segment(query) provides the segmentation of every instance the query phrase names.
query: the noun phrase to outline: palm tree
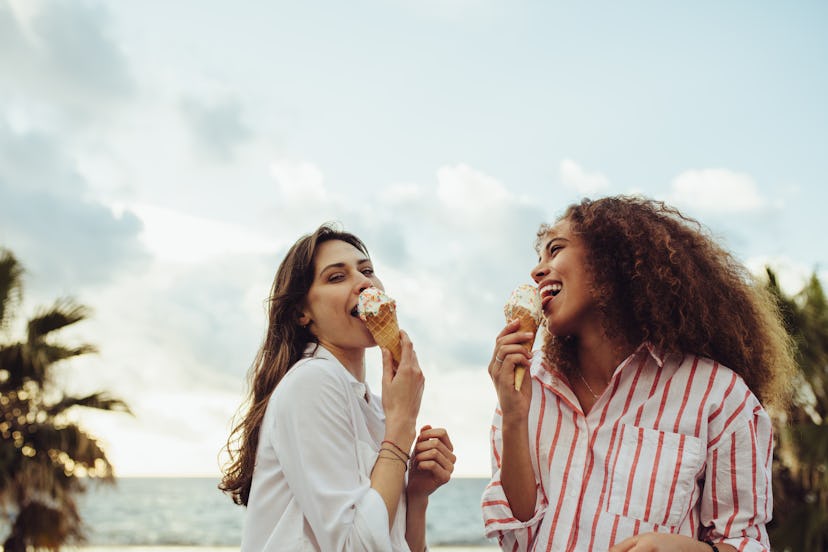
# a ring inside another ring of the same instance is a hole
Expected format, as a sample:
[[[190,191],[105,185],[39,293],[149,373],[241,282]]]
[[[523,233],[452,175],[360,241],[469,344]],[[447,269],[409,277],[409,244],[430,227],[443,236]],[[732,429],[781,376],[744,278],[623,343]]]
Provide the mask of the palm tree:
[[[38,550],[58,550],[65,543],[82,541],[84,532],[75,497],[85,491],[88,481],[114,482],[113,469],[105,453],[93,437],[67,418],[67,412],[76,406],[129,413],[127,404],[102,392],[80,397],[63,394],[53,383],[53,370],[61,362],[96,351],[92,345],[67,346],[54,340],[55,333],[88,317],[88,309],[70,300],[60,300],[28,320],[25,340],[15,340],[10,337],[15,311],[22,302],[22,266],[9,251],[0,248],[0,414],[0,512],[6,519],[0,518],[0,529],[6,524],[7,537],[3,546],[5,552],[25,552],[29,547]]]
[[[778,439],[774,455],[774,519],[768,528],[775,550],[802,551],[828,551],[828,305],[824,291],[815,274],[799,293],[791,297],[782,292],[772,271],[768,270],[769,288],[779,301],[787,329],[795,342],[797,363],[800,370],[794,385],[796,389],[793,406],[787,416],[777,422],[775,429]]]

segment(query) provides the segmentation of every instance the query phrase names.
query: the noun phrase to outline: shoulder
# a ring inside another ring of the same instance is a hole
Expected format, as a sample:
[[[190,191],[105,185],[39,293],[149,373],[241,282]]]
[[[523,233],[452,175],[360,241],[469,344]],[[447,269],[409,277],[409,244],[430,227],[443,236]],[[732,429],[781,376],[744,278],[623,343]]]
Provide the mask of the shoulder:
[[[271,403],[290,408],[299,403],[306,406],[315,403],[327,403],[332,400],[344,400],[348,393],[348,383],[345,370],[339,363],[333,360],[321,357],[311,357],[297,362],[288,372],[276,388],[271,397]]]
[[[687,355],[684,360],[683,364],[696,372],[696,377],[707,382],[712,397],[719,397],[732,400],[747,397],[755,397],[741,376],[730,368],[721,363],[706,357],[694,355]]]
[[[705,396],[707,400],[707,412],[710,419],[726,425],[738,420],[750,420],[757,416],[766,416],[765,411],[758,399],[748,386],[741,376],[725,365],[705,357],[692,356],[688,357],[702,382],[705,382]]]
[[[300,387],[311,384],[319,384],[329,382],[346,382],[346,372],[343,366],[337,361],[321,356],[313,356],[315,357],[304,358],[295,363],[288,371],[280,385],[287,387]]]

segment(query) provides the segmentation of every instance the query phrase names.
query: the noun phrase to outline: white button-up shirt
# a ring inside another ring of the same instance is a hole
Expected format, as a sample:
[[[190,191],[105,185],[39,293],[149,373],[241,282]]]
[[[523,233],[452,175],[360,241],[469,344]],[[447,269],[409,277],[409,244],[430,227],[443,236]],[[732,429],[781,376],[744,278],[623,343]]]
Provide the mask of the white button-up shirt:
[[[501,413],[497,409],[492,429],[493,479],[484,493],[482,505],[487,537],[497,537],[503,550],[603,551],[630,536],[648,532],[673,533],[730,544],[742,551],[768,551],[769,543],[765,525],[771,514],[772,425],[768,416],[739,375],[713,361],[692,355],[664,357],[646,344],[617,368],[609,385],[586,416],[564,376],[545,369],[541,353],[536,353],[531,367],[532,397],[529,414],[529,444],[537,484],[535,514],[524,523],[514,517],[500,483],[500,460],[502,452]]]
[[[370,485],[370,477],[385,431],[385,420],[380,398],[372,394],[365,383],[357,381],[333,355],[321,346],[309,345],[305,357],[293,366],[275,389],[269,401],[260,431],[256,462],[248,503],[241,552],[346,551],[380,551],[409,552],[405,537],[405,500],[401,495],[394,523],[389,533],[388,513],[383,499]]]

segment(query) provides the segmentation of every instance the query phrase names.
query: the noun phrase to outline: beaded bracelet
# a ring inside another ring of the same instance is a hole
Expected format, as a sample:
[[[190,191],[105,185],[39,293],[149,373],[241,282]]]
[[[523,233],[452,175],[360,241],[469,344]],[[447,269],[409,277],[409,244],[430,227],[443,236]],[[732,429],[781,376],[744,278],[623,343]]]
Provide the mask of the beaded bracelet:
[[[386,444],[386,443],[391,445],[403,454],[406,458],[406,459],[410,459],[410,455],[404,450],[395,443],[389,440],[383,440],[381,444]]]
[[[715,544],[711,541],[709,540],[705,540],[704,543],[708,545],[712,548],[713,552],[719,552],[719,550]]]

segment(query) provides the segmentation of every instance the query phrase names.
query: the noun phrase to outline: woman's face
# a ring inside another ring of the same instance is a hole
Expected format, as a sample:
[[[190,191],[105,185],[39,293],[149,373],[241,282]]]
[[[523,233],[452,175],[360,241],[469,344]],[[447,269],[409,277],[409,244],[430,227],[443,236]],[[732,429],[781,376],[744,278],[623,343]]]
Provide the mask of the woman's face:
[[[538,285],[547,329],[552,335],[563,336],[580,335],[598,323],[598,317],[593,296],[591,275],[587,272],[585,247],[577,235],[573,234],[568,220],[564,219],[554,225],[541,242],[539,264],[531,271],[531,276]]]
[[[306,302],[300,318],[300,324],[305,325],[310,324],[309,329],[323,346],[333,351],[340,349],[366,348],[375,345],[373,337],[356,313],[358,298],[361,291],[369,287],[376,287],[383,289],[381,281],[374,275],[372,263],[368,257],[349,243],[337,239],[321,243],[316,252],[314,267],[314,279],[306,298]]]

